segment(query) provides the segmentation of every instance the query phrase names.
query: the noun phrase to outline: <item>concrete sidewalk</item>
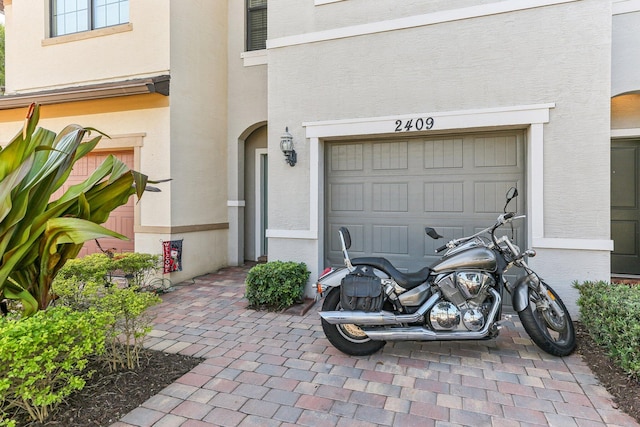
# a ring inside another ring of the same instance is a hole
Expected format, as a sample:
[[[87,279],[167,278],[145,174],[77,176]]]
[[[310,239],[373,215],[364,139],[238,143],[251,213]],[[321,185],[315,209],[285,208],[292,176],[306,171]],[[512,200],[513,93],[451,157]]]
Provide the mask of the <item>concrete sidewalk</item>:
[[[320,325],[319,303],[304,316],[248,310],[244,295],[244,280],[248,267],[232,267],[199,278],[162,297],[164,302],[155,308],[157,318],[147,346],[153,349],[205,358],[201,364],[115,423],[112,427],[180,426],[185,427],[208,426],[451,426],[455,425],[484,426],[640,426],[635,420],[615,408],[607,391],[600,385],[578,354],[558,359],[542,352],[531,342],[516,317],[506,324],[499,338],[490,341],[432,343],[404,342],[388,343],[382,351],[369,357],[350,357],[333,348],[325,338]]]

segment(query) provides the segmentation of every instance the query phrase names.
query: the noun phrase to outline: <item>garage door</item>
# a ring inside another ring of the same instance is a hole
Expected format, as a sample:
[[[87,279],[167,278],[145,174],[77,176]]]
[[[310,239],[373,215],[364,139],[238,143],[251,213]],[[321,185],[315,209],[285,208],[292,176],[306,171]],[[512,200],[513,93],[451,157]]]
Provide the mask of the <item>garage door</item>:
[[[342,265],[342,258],[337,230],[343,225],[349,228],[352,239],[351,256],[384,256],[402,271],[415,271],[418,264],[430,264],[438,259],[433,251],[449,239],[471,234],[493,223],[504,206],[504,196],[508,188],[515,185],[519,190],[517,212],[524,213],[524,137],[521,131],[468,135],[444,136],[429,138],[332,142],[326,144],[325,159],[325,253],[328,265]],[[446,239],[435,241],[424,235],[425,226],[435,227]],[[512,233],[522,247],[524,224],[520,223]]]
[[[134,252],[134,197],[132,197],[127,204],[120,207],[112,212],[107,222],[103,226],[126,236],[131,240],[125,241],[113,238],[105,238],[99,239],[100,245],[104,250],[111,250],[115,252]],[[107,152],[93,152],[82,158],[77,161],[70,176],[62,189],[57,192],[54,196],[59,197],[70,186],[83,181],[90,176],[93,171],[95,171],[110,154],[114,154],[130,168],[134,168],[134,155],[132,150],[127,151]],[[93,240],[85,243],[79,254],[79,257],[100,251],[95,241]]]

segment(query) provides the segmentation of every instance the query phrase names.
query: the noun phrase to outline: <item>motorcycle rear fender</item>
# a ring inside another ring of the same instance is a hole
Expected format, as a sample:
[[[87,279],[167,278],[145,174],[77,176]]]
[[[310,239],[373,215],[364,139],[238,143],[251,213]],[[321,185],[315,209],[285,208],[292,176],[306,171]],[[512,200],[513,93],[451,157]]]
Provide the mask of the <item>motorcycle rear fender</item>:
[[[330,288],[336,287],[341,285],[342,280],[350,271],[346,268],[339,268],[332,271],[318,279],[317,284],[317,289],[318,293],[323,294]]]
[[[513,307],[518,313],[522,311],[528,307],[529,303],[529,292],[528,292],[530,285],[535,286],[529,276],[522,277],[516,282],[512,296],[512,301]]]

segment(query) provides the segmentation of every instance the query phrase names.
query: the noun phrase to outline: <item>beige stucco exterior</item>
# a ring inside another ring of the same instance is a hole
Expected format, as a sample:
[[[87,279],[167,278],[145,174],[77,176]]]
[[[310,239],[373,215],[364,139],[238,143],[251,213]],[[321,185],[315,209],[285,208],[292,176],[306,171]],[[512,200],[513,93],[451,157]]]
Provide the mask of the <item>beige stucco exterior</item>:
[[[136,163],[140,171],[156,179],[172,178],[172,182],[160,184],[161,193],[147,193],[136,207],[135,251],[161,254],[163,240],[183,240],[183,271],[170,274],[171,281],[180,281],[227,266],[228,223],[226,202],[227,198],[227,2],[176,2],[155,0],[130,2],[130,23],[104,29],[53,38],[48,38],[48,11],[40,1],[6,2],[7,42],[7,95],[23,95],[44,92],[79,86],[132,80],[152,76],[170,75],[170,96],[155,93],[63,103],[43,106],[41,125],[58,131],[70,121],[93,127],[113,136],[138,135],[139,146],[135,147]],[[0,111],[0,140],[7,141],[21,126],[20,109]],[[102,146],[109,148],[109,141],[104,141]]]

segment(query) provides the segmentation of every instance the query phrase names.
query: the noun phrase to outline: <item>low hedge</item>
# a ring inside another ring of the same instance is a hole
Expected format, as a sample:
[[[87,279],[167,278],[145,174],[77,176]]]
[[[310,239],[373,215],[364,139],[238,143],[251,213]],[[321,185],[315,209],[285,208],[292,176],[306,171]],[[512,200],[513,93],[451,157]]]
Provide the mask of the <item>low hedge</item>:
[[[248,272],[246,280],[246,291],[245,296],[248,300],[251,307],[256,309],[281,310],[301,301],[305,285],[310,274],[305,263],[274,261],[263,264],[259,264],[255,266]]]
[[[596,343],[604,347],[615,362],[631,375],[640,379],[640,287],[623,284],[612,284],[600,281],[601,282],[586,282],[582,284],[573,284],[579,291],[578,303],[580,310],[581,320]]]
[[[95,310],[79,312],[66,307],[53,307],[45,311],[40,311],[32,316],[18,320],[0,317],[0,426],[12,426],[11,414],[17,411],[25,411],[35,420],[43,422],[51,411],[75,391],[82,389],[90,372],[85,369],[90,356],[105,352],[105,329],[112,320],[107,313],[100,313]]]

